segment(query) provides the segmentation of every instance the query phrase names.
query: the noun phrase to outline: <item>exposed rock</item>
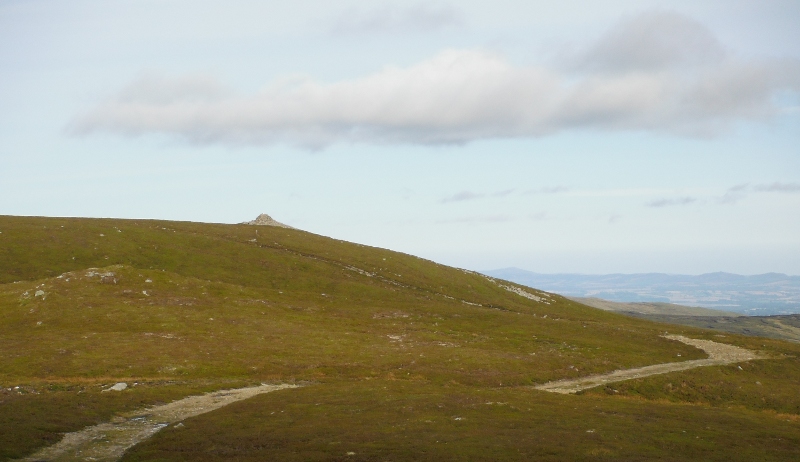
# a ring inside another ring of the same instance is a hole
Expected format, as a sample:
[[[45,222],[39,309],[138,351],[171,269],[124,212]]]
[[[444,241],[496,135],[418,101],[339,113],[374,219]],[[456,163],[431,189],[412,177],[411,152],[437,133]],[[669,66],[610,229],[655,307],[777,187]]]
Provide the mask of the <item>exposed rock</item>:
[[[126,389],[127,387],[127,383],[121,382],[120,382],[102,391],[112,391],[110,390],[117,391],[121,391]]]
[[[89,278],[91,278],[99,275],[101,283],[109,284],[115,284],[118,282],[118,278],[116,277],[116,273],[112,272],[103,272],[89,271],[84,275]]]
[[[295,228],[276,221],[267,214],[261,214],[254,220],[242,223],[242,224],[262,226],[272,226],[286,228],[291,229],[295,229]]]

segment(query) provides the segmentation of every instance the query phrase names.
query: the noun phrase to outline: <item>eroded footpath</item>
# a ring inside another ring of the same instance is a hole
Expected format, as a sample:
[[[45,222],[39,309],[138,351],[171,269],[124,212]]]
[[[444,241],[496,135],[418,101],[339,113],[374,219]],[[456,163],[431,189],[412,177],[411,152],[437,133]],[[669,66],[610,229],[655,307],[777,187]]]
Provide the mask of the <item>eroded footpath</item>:
[[[575,379],[567,379],[545,383],[534,387],[535,389],[564,394],[572,394],[579,391],[611,383],[700,367],[705,366],[723,365],[767,358],[756,352],[743,348],[707,340],[695,339],[677,335],[667,335],[663,337],[674,340],[702,349],[709,357],[705,359],[693,360],[671,363],[666,363],[630,369],[618,370],[605,374],[589,376]]]
[[[127,449],[150,437],[166,426],[225,406],[229,404],[261,394],[288,388],[295,388],[299,386],[286,384],[274,385],[263,384],[259,386],[218,391],[196,396],[192,396],[163,405],[147,408],[118,417],[109,422],[89,427],[79,431],[66,434],[60,442],[41,450],[22,460],[27,462],[42,461],[64,462],[69,461],[88,461],[107,462],[119,460]]]

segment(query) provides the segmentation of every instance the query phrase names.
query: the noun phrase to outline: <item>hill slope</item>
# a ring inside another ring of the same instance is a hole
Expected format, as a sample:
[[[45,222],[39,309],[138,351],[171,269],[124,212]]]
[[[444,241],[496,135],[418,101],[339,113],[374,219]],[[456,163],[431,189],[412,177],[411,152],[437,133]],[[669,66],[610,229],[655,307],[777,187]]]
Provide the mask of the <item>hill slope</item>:
[[[0,217],[0,425],[11,430],[0,435],[0,457],[21,457],[71,431],[111,418],[115,414],[205,391],[264,382],[306,384],[304,388],[272,393],[187,420],[181,428],[169,428],[126,454],[129,460],[171,459],[190,460],[338,459],[344,457],[448,460],[608,457],[708,454],[701,443],[688,437],[664,446],[665,431],[677,427],[700,431],[703,422],[725,421],[738,428],[736,436],[721,428],[700,433],[728,449],[712,453],[730,457],[756,452],[778,460],[799,452],[800,428],[761,410],[798,415],[800,398],[780,393],[766,405],[734,394],[717,408],[697,408],[653,402],[645,405],[606,395],[554,396],[527,387],[549,381],[647,365],[705,357],[701,350],[661,337],[665,331],[719,340],[703,330],[667,326],[594,309],[567,299],[399,253],[348,243],[286,228],[136,220]],[[781,391],[800,375],[795,357],[800,348],[783,342],[730,336],[726,342],[769,352],[775,367],[751,372],[731,366],[709,367],[707,374],[736,372],[750,382],[773,380]],[[648,414],[661,422],[635,438],[625,432]],[[120,380],[135,385],[124,391],[105,393],[100,390]],[[766,430],[788,445],[758,443]],[[717,384],[711,376],[703,393],[714,396]],[[586,424],[602,430],[603,435],[586,435]]]

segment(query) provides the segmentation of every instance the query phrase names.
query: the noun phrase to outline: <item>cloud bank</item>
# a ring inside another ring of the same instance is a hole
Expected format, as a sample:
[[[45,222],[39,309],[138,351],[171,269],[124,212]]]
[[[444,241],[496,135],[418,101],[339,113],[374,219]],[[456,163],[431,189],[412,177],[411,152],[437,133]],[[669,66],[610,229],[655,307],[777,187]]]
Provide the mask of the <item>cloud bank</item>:
[[[389,67],[364,77],[332,83],[319,82],[307,76],[276,80],[254,95],[237,95],[209,76],[176,78],[142,78],[71,123],[73,134],[108,132],[132,136],[156,133],[182,138],[191,142],[248,145],[288,143],[317,149],[338,142],[386,144],[401,143],[420,144],[461,143],[490,138],[539,137],[569,129],[650,131],[689,136],[713,136],[738,120],[763,120],[779,113],[774,96],[780,91],[800,92],[800,61],[775,59],[745,60],[728,53],[702,24],[674,13],[654,12],[624,20],[588,48],[552,66],[517,67],[496,53],[480,50],[445,50],[434,57],[405,68]]]

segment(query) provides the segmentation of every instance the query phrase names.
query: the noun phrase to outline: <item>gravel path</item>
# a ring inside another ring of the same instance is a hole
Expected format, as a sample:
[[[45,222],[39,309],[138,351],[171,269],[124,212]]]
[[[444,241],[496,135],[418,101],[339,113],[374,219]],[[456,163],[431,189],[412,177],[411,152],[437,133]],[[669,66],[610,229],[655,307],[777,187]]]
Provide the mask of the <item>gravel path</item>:
[[[685,370],[703,366],[722,365],[764,358],[765,357],[751,350],[707,340],[693,339],[677,335],[666,335],[665,338],[682,342],[705,351],[709,357],[705,359],[659,364],[632,369],[618,370],[606,374],[589,376],[576,379],[568,379],[550,382],[533,387],[536,389],[563,394],[571,394],[583,390],[606,384],[671,372]]]
[[[267,385],[219,391],[197,396],[192,396],[167,404],[144,409],[76,432],[66,434],[59,443],[45,448],[22,460],[26,462],[50,461],[54,462],[81,461],[109,462],[119,460],[126,450],[157,433],[160,429],[188,418],[214,410],[235,402],[261,394],[288,388],[296,388],[298,385]],[[694,339],[676,335],[668,335],[664,337],[702,349],[709,355],[707,359],[652,365],[639,368],[614,371],[606,374],[550,382],[533,388],[557,393],[568,394],[605,384],[704,366],[721,365],[765,358],[760,354],[743,348],[711,341]]]
[[[296,385],[265,385],[260,386],[218,391],[198,396],[192,396],[167,404],[144,409],[129,414],[125,417],[118,417],[109,422],[89,427],[79,431],[66,434],[60,442],[41,450],[22,460],[26,462],[51,461],[84,461],[107,462],[119,460],[126,450],[153,435],[162,428],[190,417],[208,412],[238,401],[260,394],[288,388],[296,388]]]

